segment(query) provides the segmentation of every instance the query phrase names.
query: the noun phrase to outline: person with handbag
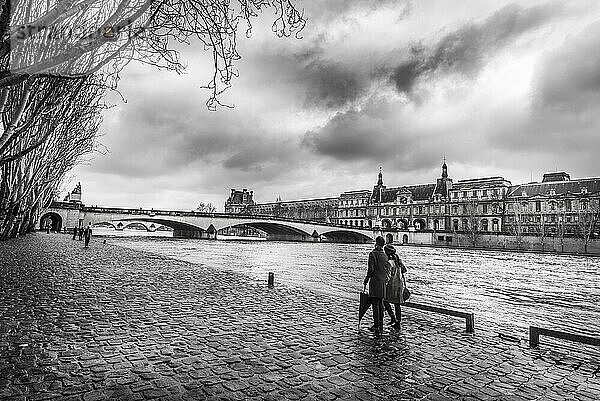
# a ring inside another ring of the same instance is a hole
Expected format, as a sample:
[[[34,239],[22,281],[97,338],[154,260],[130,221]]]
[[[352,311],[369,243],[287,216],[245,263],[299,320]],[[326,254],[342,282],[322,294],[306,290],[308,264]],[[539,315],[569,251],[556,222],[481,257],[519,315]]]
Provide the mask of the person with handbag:
[[[385,297],[386,279],[386,269],[387,257],[383,250],[385,243],[385,239],[379,235],[376,239],[376,248],[369,253],[367,274],[364,280],[364,285],[369,284],[369,297],[372,303],[374,324],[369,330],[378,333],[383,332],[383,298]]]
[[[400,305],[404,303],[405,299],[405,288],[404,273],[406,272],[406,268],[398,256],[394,247],[390,244],[384,246],[384,251],[388,258],[386,267],[387,269],[387,275],[385,297],[383,303],[385,309],[391,320],[390,323],[395,330],[400,330],[401,310]],[[395,315],[390,304],[394,304]]]

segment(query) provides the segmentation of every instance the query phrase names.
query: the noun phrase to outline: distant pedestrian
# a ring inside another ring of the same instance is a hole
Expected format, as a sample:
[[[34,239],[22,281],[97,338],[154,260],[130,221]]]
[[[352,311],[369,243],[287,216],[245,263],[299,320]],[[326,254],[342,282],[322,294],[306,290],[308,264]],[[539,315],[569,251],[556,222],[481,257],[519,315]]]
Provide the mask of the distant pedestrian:
[[[83,239],[84,229],[81,227],[79,227],[78,230],[78,240],[81,241]]]
[[[87,248],[91,239],[92,233],[91,223],[90,222],[86,228],[85,227],[84,234],[85,244],[83,245]]]
[[[383,301],[385,309],[391,320],[390,323],[395,330],[400,330],[401,312],[400,305],[404,303],[403,295],[404,289],[404,279],[403,275],[406,271],[406,269],[396,252],[395,248],[390,244],[384,246],[384,251],[388,258],[387,267],[387,280],[385,296]],[[390,304],[394,304],[395,308],[395,315],[392,309]]]
[[[367,274],[364,280],[364,285],[369,284],[369,295],[373,309],[373,315],[374,325],[368,329],[374,332],[381,332],[383,329],[383,298],[385,297],[386,281],[386,267],[388,258],[382,249],[386,242],[383,237],[379,236],[376,239],[376,245],[374,250],[370,252],[368,260],[368,269]]]
[[[75,240],[76,240],[76,238],[78,233],[78,229],[79,228],[75,227],[73,229],[73,235],[72,239]]]
[[[50,224],[46,224],[46,233],[49,234],[50,234]]]

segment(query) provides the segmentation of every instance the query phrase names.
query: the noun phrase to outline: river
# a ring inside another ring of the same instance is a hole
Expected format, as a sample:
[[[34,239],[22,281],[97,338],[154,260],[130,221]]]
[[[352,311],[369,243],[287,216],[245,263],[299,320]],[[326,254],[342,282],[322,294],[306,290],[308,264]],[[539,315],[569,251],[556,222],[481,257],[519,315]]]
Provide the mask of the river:
[[[532,254],[526,253],[397,246],[398,253],[408,268],[406,276],[408,286],[413,295],[410,301],[468,311],[475,312],[476,327],[525,338],[529,324],[597,336],[600,331],[600,258]],[[251,280],[267,281],[267,272],[275,272],[276,282],[346,298],[351,302],[357,299],[365,275],[367,255],[373,245],[363,245],[253,241],[216,241],[132,236],[109,239],[110,243],[130,248],[154,253],[215,268],[228,269],[244,274]],[[457,319],[448,318],[455,324],[465,324]]]

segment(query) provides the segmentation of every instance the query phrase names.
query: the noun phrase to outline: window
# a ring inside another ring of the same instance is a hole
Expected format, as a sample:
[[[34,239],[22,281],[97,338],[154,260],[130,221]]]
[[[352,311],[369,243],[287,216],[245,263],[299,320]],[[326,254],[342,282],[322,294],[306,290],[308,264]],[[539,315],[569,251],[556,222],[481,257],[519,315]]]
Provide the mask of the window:
[[[473,197],[477,197],[477,192],[478,191],[474,190],[472,191]]]
[[[462,197],[465,198],[467,198],[467,191],[463,191],[462,193]]]
[[[581,210],[587,210],[588,208],[588,201],[584,200],[580,202],[581,206]]]
[[[453,192],[453,197],[454,199],[458,199],[458,192]]]
[[[499,191],[498,189],[494,189],[493,191],[493,195],[498,196],[499,192]]]
[[[419,214],[423,214],[423,207],[421,206],[419,206]]]
[[[571,200],[565,200],[565,207],[566,211],[571,211],[572,209],[572,205]]]
[[[459,228],[459,222],[456,218],[454,221],[453,219],[453,228],[454,230],[458,230]]]
[[[535,205],[536,211],[537,212],[541,212],[541,201],[536,201]]]
[[[456,215],[457,213],[458,215],[458,207],[459,206],[456,205],[452,206],[452,213]]]
[[[487,190],[483,190],[482,192],[482,196],[485,197],[487,197]]]
[[[550,204],[550,208],[552,211],[556,210],[556,202],[551,202]]]
[[[499,220],[497,219],[493,219],[492,222],[492,231],[496,231],[495,232],[499,231]]]
[[[488,221],[487,219],[483,219],[481,222],[481,230],[484,231],[488,231]]]
[[[483,210],[483,213],[486,214],[488,213],[488,206],[487,204],[483,204],[482,206]],[[487,222],[486,223],[487,225]]]
[[[468,230],[468,221],[467,219],[463,219],[462,222],[462,229],[464,230]]]
[[[467,205],[462,205],[462,212],[463,214],[467,214]]]

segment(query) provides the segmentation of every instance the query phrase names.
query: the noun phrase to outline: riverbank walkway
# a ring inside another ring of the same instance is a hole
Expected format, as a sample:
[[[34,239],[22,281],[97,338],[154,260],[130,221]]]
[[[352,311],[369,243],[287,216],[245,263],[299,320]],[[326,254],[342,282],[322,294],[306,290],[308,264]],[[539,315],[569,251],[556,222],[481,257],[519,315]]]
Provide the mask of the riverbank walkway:
[[[265,282],[255,282],[242,275],[207,266],[195,265],[105,244],[94,238],[89,249],[84,249],[82,243],[60,234],[38,234],[0,243],[0,400],[37,400],[50,399],[90,401],[108,399],[135,400],[251,400],[415,400],[600,400],[600,361],[573,345],[573,353],[567,348],[555,351],[545,344],[533,351],[524,343],[506,341],[476,325],[476,334],[464,334],[464,324],[414,310],[405,310],[402,331],[375,336],[367,330],[370,312],[361,330],[357,330],[356,302],[280,285],[269,290]]]

